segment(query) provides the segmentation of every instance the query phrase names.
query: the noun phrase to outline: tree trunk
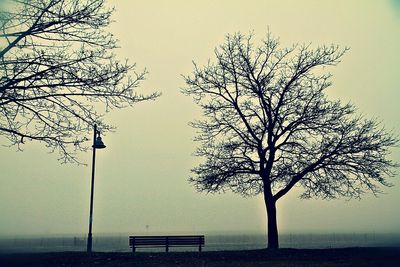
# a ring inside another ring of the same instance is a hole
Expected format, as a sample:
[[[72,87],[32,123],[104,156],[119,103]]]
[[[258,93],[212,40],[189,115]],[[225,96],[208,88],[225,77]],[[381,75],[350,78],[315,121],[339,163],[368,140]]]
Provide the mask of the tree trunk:
[[[269,199],[265,199],[265,202],[267,214],[267,228],[268,244],[268,248],[270,249],[274,249],[279,248],[278,233],[277,223],[276,208],[276,201],[274,200]]]

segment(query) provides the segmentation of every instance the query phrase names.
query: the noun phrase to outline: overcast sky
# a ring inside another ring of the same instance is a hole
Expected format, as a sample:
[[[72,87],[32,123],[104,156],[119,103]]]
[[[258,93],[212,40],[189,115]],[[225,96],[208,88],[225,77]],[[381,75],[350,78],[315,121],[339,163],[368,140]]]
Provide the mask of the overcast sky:
[[[118,57],[137,63],[139,69],[146,67],[150,73],[140,89],[143,93],[158,90],[164,94],[157,101],[138,104],[135,108],[113,111],[107,115],[108,122],[117,126],[117,131],[104,137],[107,148],[97,153],[93,233],[141,233],[149,226],[149,232],[176,232],[199,233],[237,231],[241,233],[265,231],[265,210],[261,197],[245,199],[233,194],[208,195],[197,193],[187,181],[190,170],[200,161],[192,156],[196,144],[192,141],[194,132],[187,123],[200,116],[199,110],[190,98],[182,95],[179,90],[185,86],[181,75],[190,74],[193,68],[192,59],[201,65],[213,57],[213,49],[222,43],[226,34],[239,31],[243,33],[254,32],[256,41],[262,39],[269,28],[273,35],[279,37],[283,46],[294,43],[335,44],[351,48],[337,67],[331,70],[334,84],[329,90],[330,98],[353,102],[365,116],[376,117],[389,129],[400,133],[400,0],[318,1],[263,1],[259,0],[145,1],[114,0],[109,3],[117,8],[111,30],[119,40]],[[57,160],[57,154],[49,154],[44,145],[27,143],[23,152],[16,152],[16,148],[0,147],[0,237],[27,234],[86,234],[88,226],[91,151],[80,156],[89,166],[61,165]],[[361,200],[339,200],[331,201],[298,199],[299,189],[290,193],[278,202],[278,225],[281,233],[340,232],[377,232],[400,231],[400,175],[390,180],[395,186],[383,189],[385,193],[376,198],[368,194]],[[400,161],[400,148],[395,148],[392,155],[393,159]]]

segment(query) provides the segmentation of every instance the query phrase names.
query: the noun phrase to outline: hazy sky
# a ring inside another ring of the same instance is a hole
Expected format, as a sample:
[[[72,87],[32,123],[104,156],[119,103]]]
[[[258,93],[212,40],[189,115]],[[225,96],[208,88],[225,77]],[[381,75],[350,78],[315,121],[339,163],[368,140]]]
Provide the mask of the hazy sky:
[[[141,1],[115,0],[110,2],[116,9],[111,30],[121,42],[118,56],[137,63],[139,68],[147,68],[150,72],[140,91],[160,90],[164,95],[155,102],[142,103],[133,108],[114,111],[107,115],[109,122],[117,126],[117,132],[103,137],[108,148],[98,151],[95,190],[94,217],[94,234],[112,232],[144,233],[148,224],[150,232],[174,232],[205,233],[213,231],[265,232],[265,210],[261,197],[245,199],[234,194],[210,195],[197,193],[187,182],[189,171],[199,161],[191,155],[196,145],[193,141],[194,131],[188,126],[188,122],[199,117],[199,111],[190,98],[182,95],[180,91],[184,84],[181,74],[189,74],[193,68],[192,60],[202,64],[213,57],[213,48],[222,43],[226,34],[238,31],[245,33],[254,31],[256,41],[264,37],[268,29],[286,45],[298,42],[311,42],[316,45],[334,43],[351,48],[338,66],[331,70],[334,84],[329,91],[331,97],[353,102],[365,115],[379,118],[386,127],[400,134],[400,52],[400,0],[325,1],[254,1],[215,0],[189,1]],[[81,157],[90,166],[60,165],[55,154],[48,154],[44,145],[27,143],[24,152],[15,152],[16,148],[0,147],[0,235],[86,233],[88,226],[91,151]],[[298,191],[291,192],[278,202],[278,223],[280,232],[383,232],[400,230],[400,175],[390,180],[396,186],[384,189],[385,193],[377,198],[367,194],[362,200],[345,201],[298,200]],[[395,148],[392,157],[400,162],[400,148]]]

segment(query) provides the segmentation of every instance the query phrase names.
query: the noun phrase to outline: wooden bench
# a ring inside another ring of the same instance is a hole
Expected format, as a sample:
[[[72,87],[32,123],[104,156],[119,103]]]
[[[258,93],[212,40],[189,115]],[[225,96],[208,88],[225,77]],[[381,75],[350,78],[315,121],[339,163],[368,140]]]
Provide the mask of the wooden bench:
[[[187,236],[181,235],[179,236],[129,236],[129,245],[132,249],[132,252],[136,252],[136,248],[149,247],[165,247],[167,252],[169,251],[169,247],[198,247],[200,253],[202,251],[202,247],[205,243],[205,239],[204,235],[197,235]]]

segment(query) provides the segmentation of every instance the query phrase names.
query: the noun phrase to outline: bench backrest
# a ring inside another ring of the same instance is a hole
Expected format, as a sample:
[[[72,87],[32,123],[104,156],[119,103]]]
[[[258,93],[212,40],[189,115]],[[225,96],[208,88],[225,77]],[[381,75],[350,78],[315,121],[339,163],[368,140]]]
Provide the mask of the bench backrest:
[[[200,245],[204,245],[205,241],[204,235],[200,235],[184,236],[179,236],[129,236],[129,244],[132,248],[132,246],[179,246]]]

